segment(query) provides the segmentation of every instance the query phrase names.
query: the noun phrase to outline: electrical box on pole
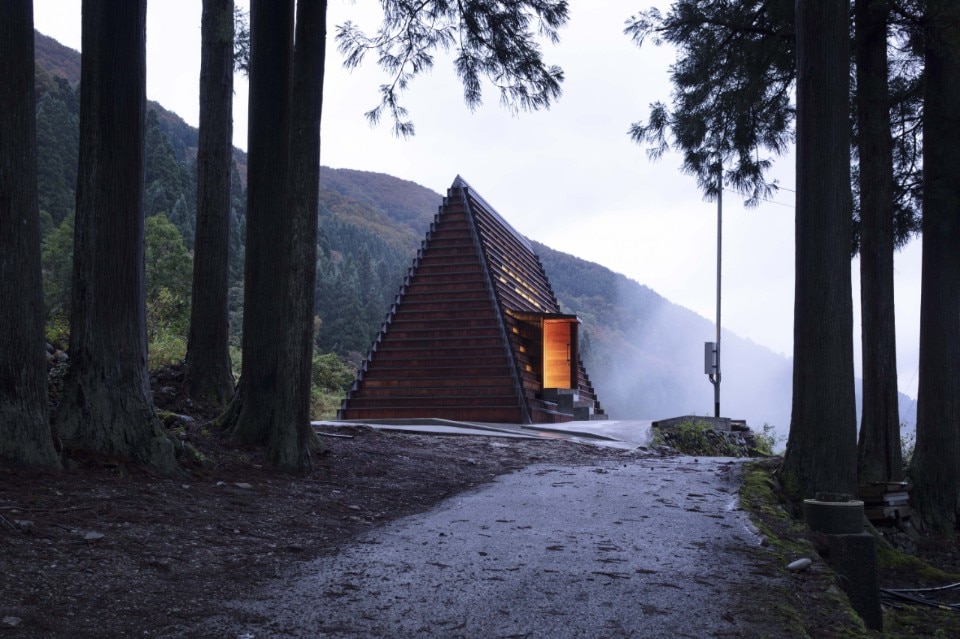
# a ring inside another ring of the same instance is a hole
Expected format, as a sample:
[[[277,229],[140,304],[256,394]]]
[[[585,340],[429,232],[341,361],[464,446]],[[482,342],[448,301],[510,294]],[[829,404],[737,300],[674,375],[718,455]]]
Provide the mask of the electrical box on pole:
[[[717,374],[717,351],[715,342],[705,342],[704,347],[704,373],[711,376]]]

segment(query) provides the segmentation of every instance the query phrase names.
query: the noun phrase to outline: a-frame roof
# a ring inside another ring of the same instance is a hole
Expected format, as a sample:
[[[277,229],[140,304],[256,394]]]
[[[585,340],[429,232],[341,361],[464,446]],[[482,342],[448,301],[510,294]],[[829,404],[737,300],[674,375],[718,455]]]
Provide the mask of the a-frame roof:
[[[574,316],[562,314],[540,261],[528,240],[508,223],[459,175],[450,187],[354,385],[339,411],[339,418],[360,420],[438,418],[468,421],[520,423],[566,421],[574,418],[573,404],[577,403],[577,417],[604,415],[579,357],[574,357],[568,410],[543,392],[543,320],[548,318],[569,324],[580,323]],[[567,357],[576,353],[576,344],[567,347]]]

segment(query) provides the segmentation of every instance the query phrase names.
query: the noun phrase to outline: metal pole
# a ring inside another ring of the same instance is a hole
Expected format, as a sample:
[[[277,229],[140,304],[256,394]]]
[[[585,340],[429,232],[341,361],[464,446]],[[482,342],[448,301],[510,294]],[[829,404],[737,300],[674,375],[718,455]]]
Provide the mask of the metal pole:
[[[710,376],[710,380],[714,387],[714,399],[715,417],[720,418],[720,392],[721,370],[721,285],[722,241],[722,192],[723,188],[722,175],[722,163],[718,166],[717,187],[717,294],[715,358],[716,365],[715,374]]]
[[[717,372],[715,390],[715,417],[720,417],[720,391],[721,369],[721,282],[722,228],[722,168],[718,179],[718,199],[717,222],[717,313],[716,324]]]

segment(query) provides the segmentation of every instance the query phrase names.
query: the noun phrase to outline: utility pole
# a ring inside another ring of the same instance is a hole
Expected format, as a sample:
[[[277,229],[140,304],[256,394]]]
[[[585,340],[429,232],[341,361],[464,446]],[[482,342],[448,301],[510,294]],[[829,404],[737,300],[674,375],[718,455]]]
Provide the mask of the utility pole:
[[[716,278],[717,282],[716,305],[716,340],[714,346],[713,363],[714,361],[713,372],[709,374],[709,379],[714,387],[714,407],[715,417],[720,418],[720,392],[721,370],[721,276],[722,234],[722,194],[723,188],[722,163],[718,163],[717,178],[717,263]]]

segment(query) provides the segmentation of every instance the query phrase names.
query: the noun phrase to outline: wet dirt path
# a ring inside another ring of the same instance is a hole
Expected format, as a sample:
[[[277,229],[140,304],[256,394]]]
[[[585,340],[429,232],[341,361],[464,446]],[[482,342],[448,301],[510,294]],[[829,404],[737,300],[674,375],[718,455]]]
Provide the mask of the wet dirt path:
[[[189,636],[218,636],[257,639],[272,637],[397,637],[477,638],[514,637],[545,638],[755,636],[766,632],[733,612],[735,589],[749,586],[757,562],[767,563],[757,533],[736,500],[741,466],[727,459],[654,458],[572,467],[541,464],[500,478],[477,491],[459,495],[427,513],[397,521],[368,534],[337,554],[305,564],[280,587],[225,606],[225,614]]]

